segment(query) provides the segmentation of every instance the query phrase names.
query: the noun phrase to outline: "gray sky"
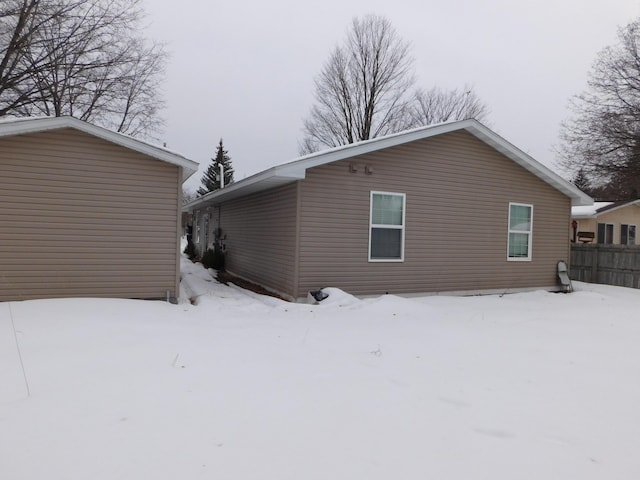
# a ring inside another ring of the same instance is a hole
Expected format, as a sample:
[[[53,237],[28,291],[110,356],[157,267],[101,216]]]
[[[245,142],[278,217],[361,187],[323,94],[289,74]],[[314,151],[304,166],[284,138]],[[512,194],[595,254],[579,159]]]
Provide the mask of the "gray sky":
[[[640,16],[640,3],[636,0],[538,0],[534,2],[507,0],[325,0],[311,3],[289,0],[248,2],[197,0],[146,0],[150,38],[165,42],[170,55],[165,88],[167,126],[162,139],[172,149],[200,163],[202,168],[185,185],[195,191],[221,137],[231,156],[237,180],[297,157],[302,124],[313,102],[313,82],[334,46],[342,41],[353,17],[371,13],[388,17],[401,37],[412,44],[418,86],[452,88],[471,85],[490,110],[488,126],[534,158],[553,169],[560,122],[568,116],[567,104],[570,97],[586,88],[587,73],[599,50],[616,41],[617,28]]]

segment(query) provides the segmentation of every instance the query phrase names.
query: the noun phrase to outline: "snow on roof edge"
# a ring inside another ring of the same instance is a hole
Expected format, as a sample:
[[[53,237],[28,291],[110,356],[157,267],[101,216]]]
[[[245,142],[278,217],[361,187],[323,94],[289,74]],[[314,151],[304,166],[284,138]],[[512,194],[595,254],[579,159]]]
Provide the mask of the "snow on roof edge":
[[[73,128],[83,132],[150,156],[162,161],[181,167],[183,171],[183,182],[198,171],[198,163],[185,157],[178,153],[161,146],[142,140],[69,116],[54,117],[50,116],[40,116],[36,117],[18,117],[0,118],[0,137],[53,130],[63,128]]]
[[[576,206],[572,207],[572,217],[579,218],[594,218],[598,215],[598,210],[614,203],[612,202],[595,202],[591,205],[581,206]]]
[[[191,202],[183,207],[184,210],[191,210],[201,204],[211,204],[240,196],[243,188],[249,193],[259,190],[259,183],[264,181],[264,189],[270,188],[269,180],[279,177],[280,184],[304,178],[306,170],[317,166],[414,141],[460,130],[466,130],[477,138],[503,154],[564,194],[571,199],[573,205],[590,205],[594,200],[579,189],[475,119],[467,119],[424,126],[372,139],[335,147],[306,155],[257,173],[234,184],[232,192],[226,188],[212,192]]]

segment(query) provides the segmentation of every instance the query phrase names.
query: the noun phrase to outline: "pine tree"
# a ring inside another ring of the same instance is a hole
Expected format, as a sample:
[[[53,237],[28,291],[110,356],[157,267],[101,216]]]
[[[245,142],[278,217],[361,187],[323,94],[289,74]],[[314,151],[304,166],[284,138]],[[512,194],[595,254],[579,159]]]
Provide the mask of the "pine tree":
[[[198,189],[197,195],[201,196],[221,188],[220,181],[220,165],[223,165],[224,177],[224,186],[230,185],[233,181],[234,170],[228,153],[224,148],[222,138],[218,144],[215,157],[212,160],[211,164],[207,169],[201,180],[203,186]]]
[[[573,176],[572,182],[575,186],[584,192],[588,194],[593,190],[593,186],[584,169],[585,168],[580,168],[577,173]]]

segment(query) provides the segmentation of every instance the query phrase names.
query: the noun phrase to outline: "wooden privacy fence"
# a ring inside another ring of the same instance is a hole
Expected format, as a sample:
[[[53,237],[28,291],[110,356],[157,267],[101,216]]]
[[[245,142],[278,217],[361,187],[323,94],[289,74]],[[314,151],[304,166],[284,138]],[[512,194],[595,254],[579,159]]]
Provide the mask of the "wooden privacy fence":
[[[572,280],[636,288],[640,288],[640,246],[585,244],[571,244],[571,256],[570,275]]]

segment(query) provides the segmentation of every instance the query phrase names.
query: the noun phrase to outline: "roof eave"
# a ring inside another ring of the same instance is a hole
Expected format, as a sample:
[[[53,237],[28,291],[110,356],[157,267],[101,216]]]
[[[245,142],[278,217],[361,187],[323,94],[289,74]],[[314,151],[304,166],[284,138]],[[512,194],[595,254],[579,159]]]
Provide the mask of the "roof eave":
[[[537,161],[474,119],[460,121],[422,127],[370,140],[359,142],[304,156],[291,162],[264,171],[239,182],[233,186],[234,190],[225,193],[218,191],[207,195],[185,205],[185,209],[192,209],[202,204],[212,204],[250,193],[270,188],[278,179],[282,184],[305,178],[306,170],[314,167],[419,140],[455,131],[466,130],[558,190],[571,199],[572,206],[593,205],[593,199]]]
[[[105,128],[94,125],[69,116],[61,117],[50,117],[18,119],[0,124],[0,137],[33,133],[55,130],[63,128],[72,128],[113,143],[174,165],[181,167],[183,182],[195,173],[199,164],[180,155],[120,133],[114,132]]]
[[[410,142],[460,130],[465,130],[491,146],[518,164],[557,189],[570,198],[572,206],[584,206],[593,204],[593,199],[573,185],[479,122],[473,118],[461,121],[445,123],[433,126],[422,127],[381,138],[353,144],[323,153],[310,155],[285,165],[292,169],[301,168],[304,163],[304,168],[311,168],[319,165],[360,155]]]
[[[636,199],[613,207],[609,206],[602,207],[596,211],[596,212],[593,218],[596,218],[598,215],[607,213],[612,212],[619,209],[625,208],[632,205],[640,206],[640,199]]]
[[[477,121],[472,121],[465,129],[509,158],[547,183],[551,185],[571,199],[571,206],[584,206],[591,205],[595,202],[591,197],[530,156]]]
[[[273,167],[270,169],[259,173],[225,187],[206,194],[184,205],[182,210],[186,212],[193,211],[194,208],[212,206],[249,194],[285,185],[305,178],[306,170],[298,171],[294,171],[281,167]]]

